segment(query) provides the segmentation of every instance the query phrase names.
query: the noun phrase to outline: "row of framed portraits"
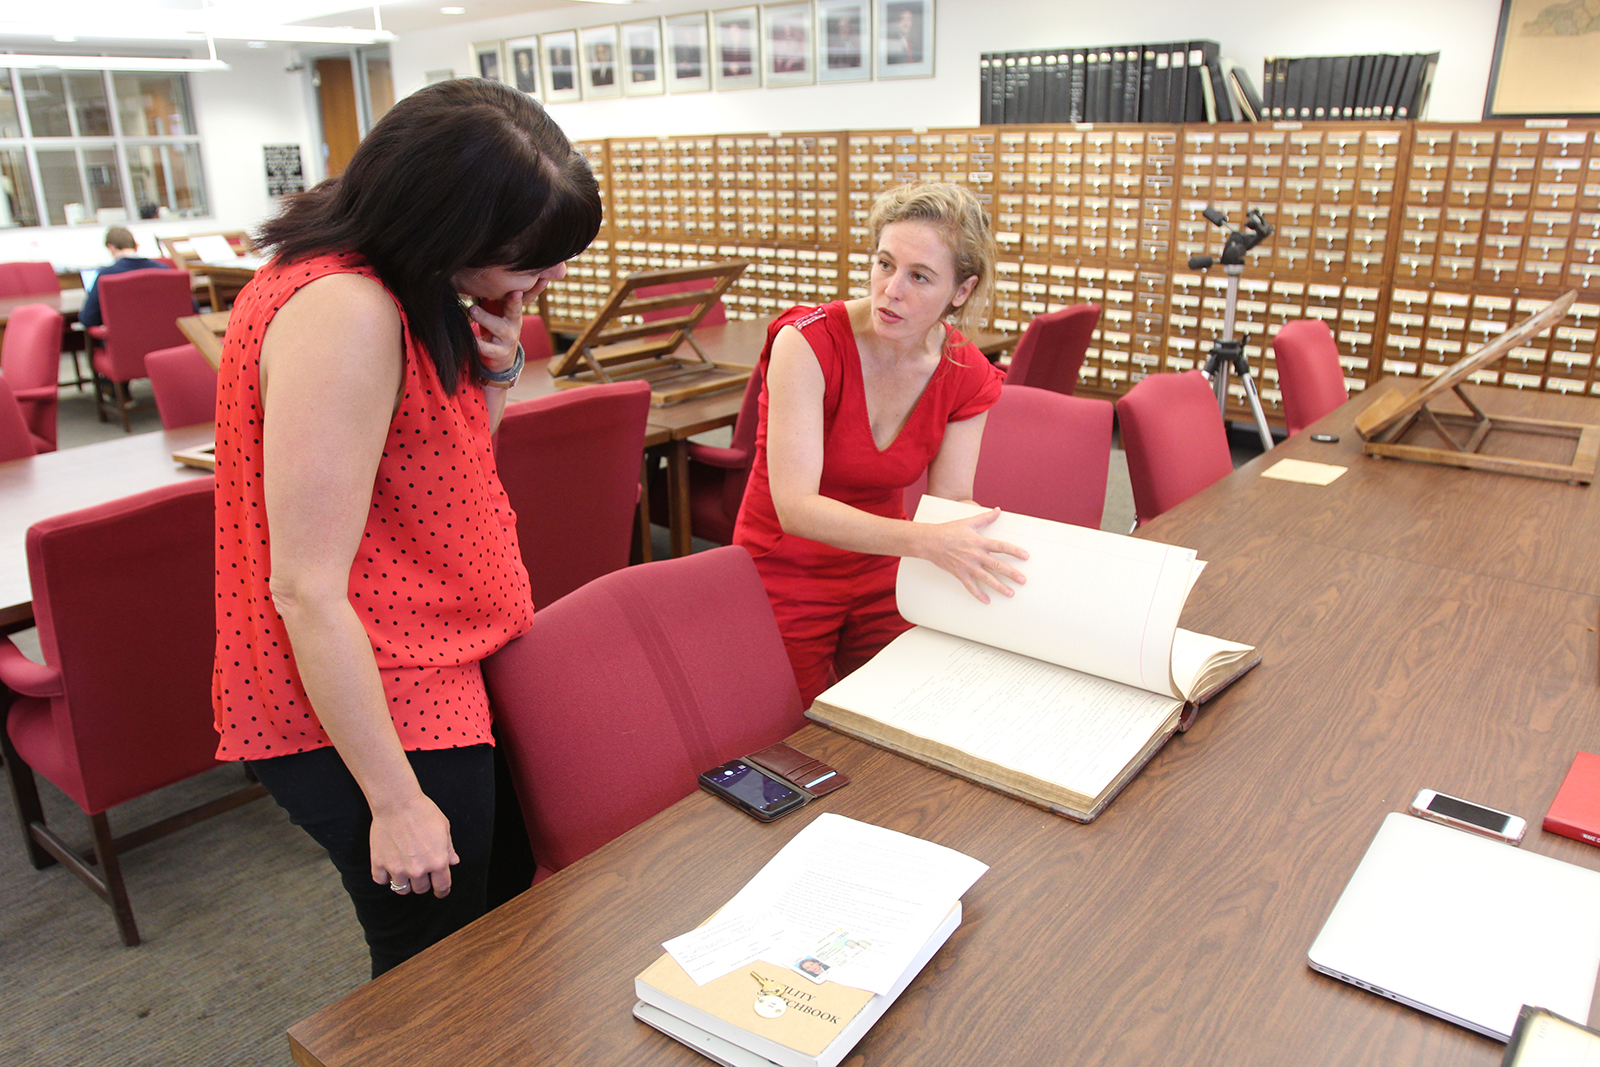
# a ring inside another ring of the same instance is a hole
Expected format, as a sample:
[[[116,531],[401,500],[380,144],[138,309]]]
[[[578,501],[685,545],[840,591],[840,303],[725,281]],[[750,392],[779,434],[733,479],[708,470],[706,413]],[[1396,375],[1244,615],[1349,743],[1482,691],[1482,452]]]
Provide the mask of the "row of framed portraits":
[[[878,79],[928,77],[934,73],[934,0],[800,0],[624,22],[473,45],[474,74],[512,85],[549,103],[638,95],[768,87]]]

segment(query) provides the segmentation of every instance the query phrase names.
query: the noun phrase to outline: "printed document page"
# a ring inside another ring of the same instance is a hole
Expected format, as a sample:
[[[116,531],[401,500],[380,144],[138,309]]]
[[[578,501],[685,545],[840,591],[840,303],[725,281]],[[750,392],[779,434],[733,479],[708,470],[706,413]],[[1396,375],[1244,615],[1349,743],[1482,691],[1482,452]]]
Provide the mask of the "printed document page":
[[[988,606],[978,601],[954,577],[926,560],[907,558],[900,563],[896,594],[900,611],[907,621],[1178,699],[1181,695],[1172,678],[1172,641],[1184,602],[1202,567],[1192,550],[1017,514],[1004,513],[982,532],[1027,550],[1030,559],[1016,564],[1028,579],[1011,598],[992,593]],[[915,520],[936,524],[978,514],[986,509],[924,495]]]

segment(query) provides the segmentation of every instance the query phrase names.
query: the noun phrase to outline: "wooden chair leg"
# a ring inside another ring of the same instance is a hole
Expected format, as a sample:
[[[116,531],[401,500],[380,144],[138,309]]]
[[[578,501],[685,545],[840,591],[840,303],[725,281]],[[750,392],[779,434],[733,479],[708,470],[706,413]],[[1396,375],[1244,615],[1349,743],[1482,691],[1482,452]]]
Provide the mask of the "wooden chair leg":
[[[0,718],[0,749],[3,753],[9,774],[10,787],[24,843],[30,862],[35,869],[44,869],[56,863],[56,859],[35,840],[31,827],[35,824],[42,826],[45,818],[36,782],[30,767],[17,755],[5,732]]]
[[[126,946],[135,947],[141,942],[128,897],[108,817],[104,812],[88,817],[92,834],[94,855],[103,882],[101,894],[111,907],[121,939]]]

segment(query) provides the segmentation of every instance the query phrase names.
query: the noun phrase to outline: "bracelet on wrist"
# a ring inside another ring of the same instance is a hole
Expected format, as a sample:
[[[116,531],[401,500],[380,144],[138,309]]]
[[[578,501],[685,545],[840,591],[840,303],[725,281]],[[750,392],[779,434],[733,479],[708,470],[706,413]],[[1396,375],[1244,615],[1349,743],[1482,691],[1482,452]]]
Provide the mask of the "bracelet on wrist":
[[[493,371],[486,368],[480,363],[476,365],[475,376],[482,386],[508,389],[515,385],[525,365],[525,351],[519,342],[513,365],[504,371]]]

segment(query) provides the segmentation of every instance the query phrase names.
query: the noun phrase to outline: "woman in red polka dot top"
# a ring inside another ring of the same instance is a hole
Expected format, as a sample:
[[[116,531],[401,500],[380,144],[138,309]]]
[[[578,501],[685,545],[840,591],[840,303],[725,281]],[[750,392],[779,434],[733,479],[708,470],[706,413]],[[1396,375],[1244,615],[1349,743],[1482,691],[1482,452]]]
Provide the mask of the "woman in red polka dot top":
[[[602,217],[599,193],[587,163],[535,101],[498,83],[466,78],[430,86],[395,105],[368,134],[343,174],[294,199],[259,235],[273,255],[233,308],[220,371],[217,413],[217,653],[213,692],[221,759],[246,759],[280,804],[330,853],[363,923],[375,976],[478,916],[487,907],[495,788],[489,712],[478,661],[530,627],[533,608],[509,506],[497,476],[490,438],[523,360],[518,341],[522,308],[594,239]]]

